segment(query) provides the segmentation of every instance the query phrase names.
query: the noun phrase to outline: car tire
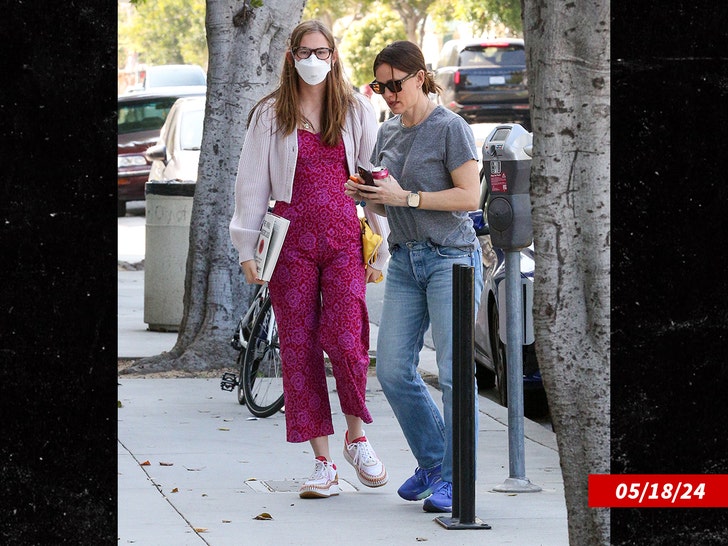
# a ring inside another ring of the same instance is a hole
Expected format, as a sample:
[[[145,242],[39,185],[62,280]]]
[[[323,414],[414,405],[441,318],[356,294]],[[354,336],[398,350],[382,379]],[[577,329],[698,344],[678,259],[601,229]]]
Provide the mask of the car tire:
[[[118,201],[117,210],[117,217],[124,217],[126,214],[126,202],[124,201]]]
[[[489,369],[484,366],[479,364],[476,361],[476,376],[477,386],[479,390],[484,389],[489,389],[495,387],[496,381],[495,373]]]
[[[508,404],[507,375],[506,347],[500,339],[499,330],[499,315],[497,307],[494,305],[490,308],[491,319],[490,323],[492,328],[491,337],[493,361],[495,372],[495,380],[499,403],[506,408]]]

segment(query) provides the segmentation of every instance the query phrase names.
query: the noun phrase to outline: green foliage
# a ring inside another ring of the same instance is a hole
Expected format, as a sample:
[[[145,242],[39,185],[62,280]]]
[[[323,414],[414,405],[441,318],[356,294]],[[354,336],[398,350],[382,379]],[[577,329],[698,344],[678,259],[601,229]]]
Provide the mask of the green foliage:
[[[523,36],[523,26],[521,16],[521,0],[437,0],[431,7],[429,13],[438,28],[442,29],[446,28],[448,23],[455,20],[470,22],[473,26],[473,35],[477,36],[487,31],[495,30],[496,34],[500,28],[507,27],[512,35]]]
[[[307,0],[303,13],[302,20],[317,19],[328,25],[332,24],[338,19],[352,13],[356,13],[359,4],[354,0]]]
[[[339,47],[347,73],[352,83],[358,87],[370,82],[373,78],[372,64],[376,54],[388,44],[396,40],[403,40],[407,38],[403,23],[396,13],[385,7],[380,5],[373,8],[367,16],[351,23],[343,34]]]
[[[119,10],[119,25],[118,29],[119,39],[120,58],[130,52],[135,51],[139,53],[139,62],[156,65],[163,64],[177,64],[182,63],[202,65],[206,69],[208,56],[205,27],[205,15],[206,5],[205,0],[156,0],[152,1],[132,0],[133,7],[130,12],[130,16],[126,17],[126,11]]]

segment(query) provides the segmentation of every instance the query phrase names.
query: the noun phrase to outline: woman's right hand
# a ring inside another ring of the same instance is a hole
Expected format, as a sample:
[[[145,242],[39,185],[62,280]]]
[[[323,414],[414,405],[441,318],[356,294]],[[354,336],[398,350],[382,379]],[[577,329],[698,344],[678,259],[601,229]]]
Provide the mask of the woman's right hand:
[[[250,284],[264,284],[264,281],[260,280],[257,276],[257,268],[254,260],[249,260],[240,263],[242,269],[245,275],[246,282]]]

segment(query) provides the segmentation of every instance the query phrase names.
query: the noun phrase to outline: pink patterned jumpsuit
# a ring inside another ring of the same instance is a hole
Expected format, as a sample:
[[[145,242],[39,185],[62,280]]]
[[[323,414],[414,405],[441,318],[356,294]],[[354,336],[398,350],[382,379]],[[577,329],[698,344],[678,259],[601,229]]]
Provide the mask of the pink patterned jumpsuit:
[[[298,158],[290,203],[277,202],[273,211],[291,221],[286,239],[269,285],[272,302],[279,328],[286,415],[287,442],[301,442],[334,433],[326,378],[323,351],[330,357],[341,409],[344,414],[360,417],[365,423],[373,422],[365,402],[368,364],[369,324],[366,303],[365,269],[363,265],[360,228],[354,201],[343,193],[343,185],[348,175],[343,141],[333,148],[321,143],[320,135],[298,130]]]

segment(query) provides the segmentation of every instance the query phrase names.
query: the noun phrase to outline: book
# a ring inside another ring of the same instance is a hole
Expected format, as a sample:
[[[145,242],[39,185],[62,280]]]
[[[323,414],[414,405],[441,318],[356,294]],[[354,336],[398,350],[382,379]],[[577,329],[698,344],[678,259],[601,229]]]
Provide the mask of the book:
[[[254,258],[256,265],[259,278],[264,281],[269,281],[273,272],[279,256],[290,222],[289,220],[269,212],[265,216],[262,224]]]

